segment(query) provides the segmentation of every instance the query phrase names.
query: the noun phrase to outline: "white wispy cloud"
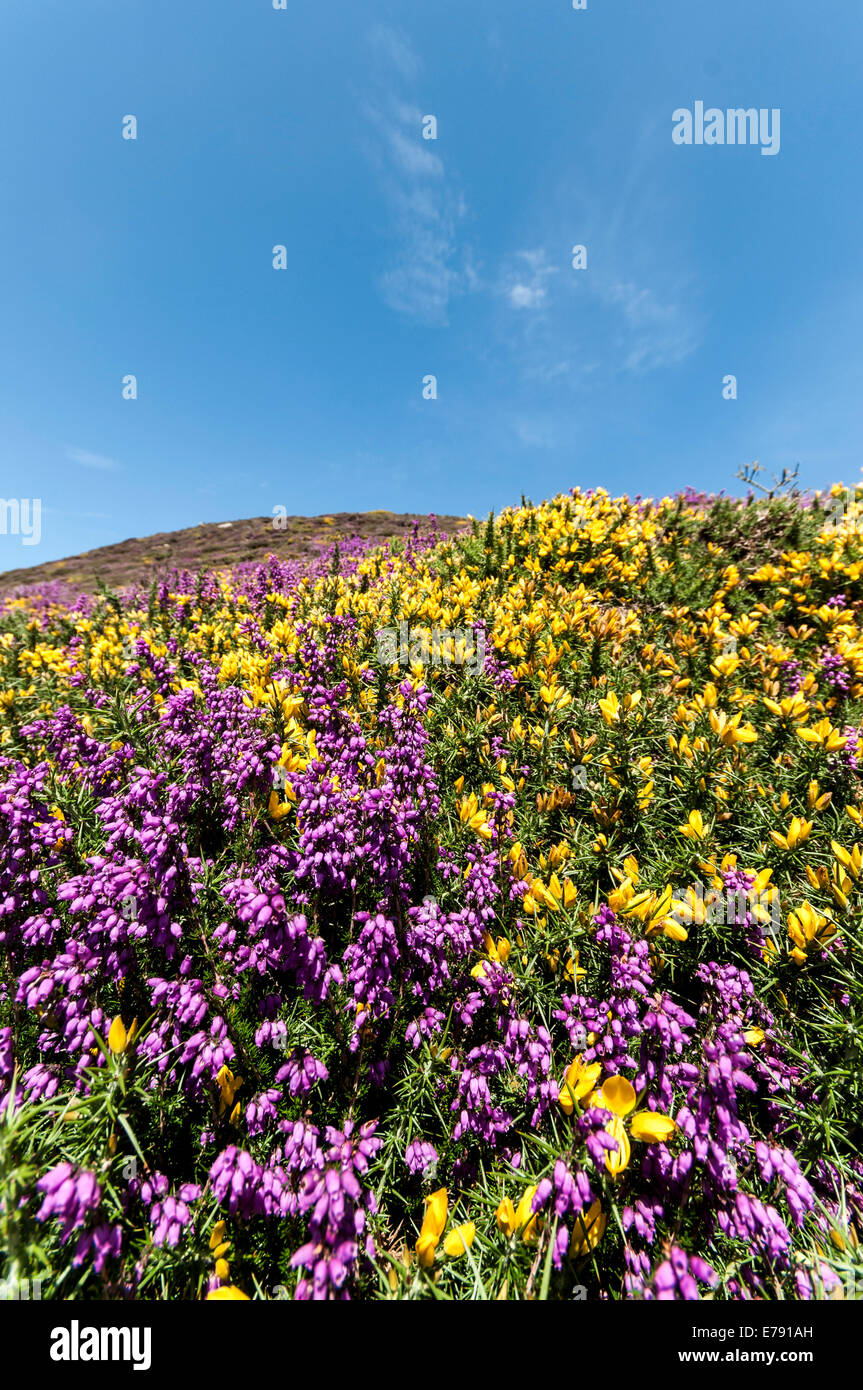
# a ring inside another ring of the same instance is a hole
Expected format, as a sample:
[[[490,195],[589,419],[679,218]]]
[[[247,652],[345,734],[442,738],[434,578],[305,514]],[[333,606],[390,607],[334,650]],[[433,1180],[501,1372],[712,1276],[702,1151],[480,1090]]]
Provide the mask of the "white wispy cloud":
[[[697,347],[699,335],[690,311],[674,293],[661,297],[655,291],[628,281],[619,281],[601,287],[599,292],[604,303],[619,310],[625,322],[625,355],[623,365],[626,369],[638,373],[674,365],[684,360]]]
[[[704,330],[697,283],[684,241],[678,229],[679,216],[656,171],[662,145],[661,122],[658,117],[642,126],[622,178],[614,187],[613,197],[598,198],[586,189],[569,188],[574,202],[582,205],[584,224],[579,240],[602,253],[591,257],[590,270],[575,273],[575,286],[583,288],[616,327],[615,354],[617,369],[639,374],[679,364],[698,347]]]
[[[520,443],[524,446],[530,448],[554,448],[558,441],[558,432],[556,423],[552,419],[536,418],[520,418],[515,421],[515,433]]]
[[[519,282],[512,286],[508,292],[510,304],[516,308],[537,308],[543,304],[547,296],[547,290],[545,286],[529,285]]]
[[[451,299],[478,286],[469,249],[462,246],[458,229],[468,213],[465,199],[448,181],[443,159],[434,141],[423,139],[423,117],[429,113],[393,92],[394,82],[414,82],[419,72],[420,62],[408,38],[402,32],[380,24],[369,36],[378,67],[375,95],[364,107],[372,138],[366,153],[376,167],[390,214],[392,254],[390,266],[379,275],[378,284],[386,303],[396,311],[430,324],[445,325]]]
[[[368,40],[376,56],[389,67],[394,68],[405,80],[413,80],[419,73],[419,60],[408,37],[404,32],[389,25],[379,24],[369,32]]]
[[[525,250],[518,252],[515,258],[518,264],[509,270],[505,277],[503,291],[510,306],[515,309],[537,310],[543,307],[548,299],[548,282],[551,276],[557,273],[557,267],[550,263],[544,249],[537,250]]]
[[[120,465],[113,459],[103,455],[79,448],[67,448],[66,457],[84,467],[105,471],[116,470]]]
[[[551,383],[555,378],[569,378],[577,363],[577,375],[599,368],[641,374],[680,363],[698,347],[701,335],[700,317],[693,307],[691,286],[683,277],[655,272],[650,283],[637,265],[630,264],[626,275],[614,245],[603,245],[604,264],[593,261],[588,270],[559,274],[569,261],[554,265],[546,248],[518,252],[503,268],[499,289],[504,302],[513,312],[511,348],[518,353],[523,377]],[[573,295],[580,309],[573,316]]]
[[[638,376],[679,365],[699,348],[705,326],[700,287],[680,223],[680,214],[658,174],[657,162],[664,145],[658,121],[641,129],[619,178],[608,188],[598,188],[568,168],[548,195],[548,208],[532,210],[530,227],[521,242],[536,249],[514,253],[502,261],[499,279],[501,311],[497,334],[517,360],[522,379],[551,389],[556,381],[566,390],[607,385],[619,374]],[[571,261],[575,244],[587,247],[587,268],[575,270]]]

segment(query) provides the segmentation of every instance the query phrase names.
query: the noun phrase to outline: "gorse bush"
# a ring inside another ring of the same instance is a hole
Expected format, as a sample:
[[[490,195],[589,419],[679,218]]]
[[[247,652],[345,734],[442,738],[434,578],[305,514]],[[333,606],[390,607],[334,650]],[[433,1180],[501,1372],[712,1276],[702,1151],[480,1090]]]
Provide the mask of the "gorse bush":
[[[856,757],[863,686],[863,557],[856,495],[839,490],[842,518],[800,498],[752,502],[689,494],[655,503],[579,492],[507,511],[454,538],[418,532],[397,548],[346,542],[310,567],[272,561],[219,574],[174,573],[148,590],[80,596],[50,585],[7,600],[0,613],[0,1239],[7,1281],[41,1280],[43,1298],[723,1299],[855,1296],[863,1189],[861,1153],[863,814]],[[423,638],[381,653],[382,628]]]

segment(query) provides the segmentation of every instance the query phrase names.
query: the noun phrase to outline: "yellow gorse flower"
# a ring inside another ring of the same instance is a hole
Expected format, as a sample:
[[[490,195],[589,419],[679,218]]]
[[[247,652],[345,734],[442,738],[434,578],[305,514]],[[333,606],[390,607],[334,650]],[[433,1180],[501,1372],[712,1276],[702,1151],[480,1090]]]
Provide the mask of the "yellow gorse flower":
[[[284,785],[285,801],[280,801],[277,791],[273,790],[270,794],[268,805],[268,813],[271,819],[278,821],[284,819],[290,812],[296,800],[296,796],[290,783],[286,781]]]
[[[576,902],[577,896],[576,890],[570,880],[566,878],[562,884],[556,873],[552,873],[547,887],[538,879],[532,879],[530,886],[530,894],[534,901],[552,911],[558,911],[561,907],[568,908]]]
[[[619,721],[620,715],[620,702],[615,692],[612,691],[608,696],[598,701],[600,712],[605,723],[609,726]]]
[[[483,943],[489,960],[502,964],[508,959],[511,951],[511,943],[507,938],[501,937],[495,942],[489,933],[485,932],[483,938]],[[471,970],[471,975],[475,978],[480,978],[486,974],[484,961],[479,961]]]
[[[706,832],[702,815],[700,811],[696,809],[689,813],[687,823],[678,827],[681,833],[685,838],[698,841],[706,839]]]
[[[226,1222],[220,1219],[214,1226],[209,1239],[209,1246],[214,1258],[221,1258],[227,1252],[230,1247],[230,1242],[226,1240]]]
[[[532,1202],[539,1185],[531,1185],[523,1194],[516,1209],[510,1197],[505,1197],[497,1208],[496,1221],[499,1229],[509,1237],[521,1233],[522,1240],[529,1243],[536,1239],[538,1232],[537,1228],[538,1216],[532,1212]]]
[[[809,705],[799,692],[792,696],[786,697],[779,701],[764,698],[763,703],[765,707],[784,723],[798,722],[807,718]]]
[[[496,1220],[498,1228],[507,1236],[513,1235],[516,1230],[516,1212],[512,1201],[509,1197],[505,1197],[498,1206],[496,1213]]]
[[[565,1072],[564,1083],[560,1090],[559,1103],[562,1110],[568,1115],[572,1114],[576,1103],[585,1099],[591,1094],[602,1071],[601,1063],[586,1064],[579,1053]]]
[[[821,746],[824,750],[831,753],[840,751],[846,746],[847,738],[831,725],[829,720],[825,717],[816,724],[809,728],[801,728],[796,731],[799,738],[809,744]]]
[[[851,851],[846,851],[837,841],[831,840],[831,847],[836,858],[854,881],[858,879],[863,868],[863,855],[859,846],[855,843]]]
[[[453,1257],[457,1257],[465,1253],[473,1244],[476,1234],[476,1228],[474,1222],[467,1222],[460,1225],[448,1234],[444,1242],[444,1254]]]
[[[776,831],[770,831],[770,837],[774,843],[781,848],[791,850],[804,843],[808,839],[812,829],[812,822],[794,816],[788,829],[784,835]]]
[[[506,962],[509,957],[511,950],[511,943],[506,937],[499,937],[495,943],[488,931],[483,934],[483,941],[485,949],[490,959],[502,964]]]
[[[826,808],[832,802],[832,792],[819,794],[819,788],[818,781],[811,781],[807,790],[807,809],[811,811],[820,811]]]
[[[422,1227],[415,1248],[421,1265],[425,1268],[430,1268],[434,1262],[435,1252],[446,1225],[448,1206],[448,1197],[446,1188],[441,1188],[426,1198],[426,1209]]]
[[[110,1028],[107,1041],[109,1050],[114,1054],[125,1052],[133,1040],[137,1030],[137,1020],[133,1020],[127,1033],[121,1018],[118,1014],[113,1020]]]
[[[492,829],[488,823],[486,811],[481,808],[475,794],[471,793],[468,797],[462,799],[458,808],[459,818],[462,824],[473,830],[483,839],[491,839]]]
[[[805,964],[810,950],[815,949],[820,950],[832,940],[836,930],[834,924],[821,914],[806,901],[788,916],[788,933],[793,945],[789,955],[799,965]]]
[[[220,1115],[224,1115],[226,1111],[234,1107],[236,1093],[242,1087],[243,1081],[242,1076],[235,1076],[226,1063],[220,1069],[215,1079],[220,1091]]]
[[[606,1229],[607,1218],[602,1211],[600,1202],[596,1199],[587,1210],[576,1216],[569,1251],[570,1259],[585,1255],[597,1247]]]
[[[641,1142],[650,1143],[664,1142],[672,1136],[677,1127],[675,1121],[669,1116],[658,1111],[642,1110],[633,1115],[627,1128],[624,1122],[634,1109],[637,1101],[635,1090],[627,1079],[619,1075],[614,1075],[606,1079],[599,1091],[594,1092],[590,1099],[591,1106],[610,1111],[613,1117],[605,1127],[607,1133],[617,1141],[617,1151],[607,1151],[605,1161],[608,1170],[614,1178],[624,1171],[630,1161],[631,1153],[629,1137]]]
[[[723,712],[718,712],[711,709],[709,715],[710,726],[722,746],[733,748],[739,744],[747,744],[757,741],[758,736],[751,724],[746,724],[741,727],[742,713],[730,717]]]

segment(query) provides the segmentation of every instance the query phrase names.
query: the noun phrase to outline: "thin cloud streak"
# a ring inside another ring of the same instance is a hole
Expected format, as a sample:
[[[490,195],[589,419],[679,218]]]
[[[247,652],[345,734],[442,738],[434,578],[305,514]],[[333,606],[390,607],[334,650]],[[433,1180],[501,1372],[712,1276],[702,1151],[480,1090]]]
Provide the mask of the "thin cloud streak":
[[[451,299],[477,288],[478,278],[472,266],[470,249],[460,244],[459,227],[468,214],[464,197],[448,185],[444,163],[431,141],[423,140],[423,111],[413,102],[401,99],[391,91],[393,80],[414,81],[419,71],[420,61],[404,33],[379,25],[369,37],[382,71],[376,97],[365,104],[364,112],[373,136],[366,153],[378,172],[391,220],[392,264],[378,276],[377,284],[385,302],[398,313],[430,325],[446,326]]]
[[[78,448],[71,448],[66,450],[66,457],[81,466],[102,471],[111,471],[116,470],[121,466],[113,459],[100,454]]]

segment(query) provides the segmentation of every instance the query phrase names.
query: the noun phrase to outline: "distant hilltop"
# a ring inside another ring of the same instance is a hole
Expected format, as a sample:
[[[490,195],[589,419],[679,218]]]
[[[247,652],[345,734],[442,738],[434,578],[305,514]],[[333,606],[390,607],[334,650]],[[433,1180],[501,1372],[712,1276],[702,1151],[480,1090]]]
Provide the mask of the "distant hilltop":
[[[100,580],[115,590],[150,579],[169,569],[211,570],[246,562],[260,562],[272,553],[281,559],[312,558],[333,542],[357,536],[382,542],[410,535],[416,522],[427,530],[429,517],[380,511],[337,513],[313,517],[293,516],[270,516],[222,522],[203,523],[193,527],[126,540],[63,559],[0,573],[0,594],[23,585],[60,581],[84,592],[95,592]],[[467,524],[466,519],[449,515],[434,515],[437,528],[451,534]]]

